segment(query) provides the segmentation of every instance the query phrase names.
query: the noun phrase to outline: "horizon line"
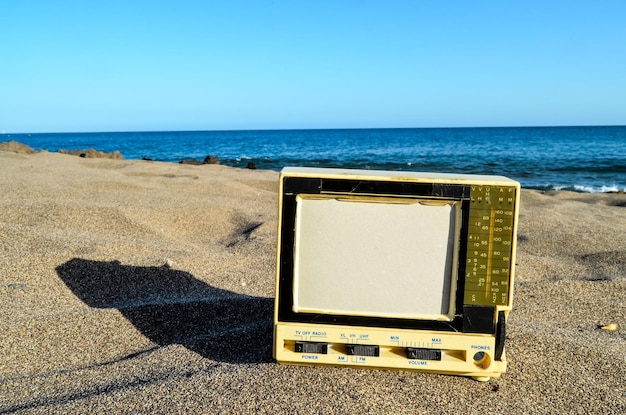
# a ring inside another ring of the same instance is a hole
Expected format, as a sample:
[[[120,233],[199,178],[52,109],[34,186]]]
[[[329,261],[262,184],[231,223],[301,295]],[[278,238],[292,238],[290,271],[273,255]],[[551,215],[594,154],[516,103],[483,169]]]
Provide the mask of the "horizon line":
[[[392,130],[447,129],[469,129],[524,128],[577,128],[600,127],[626,127],[626,124],[575,124],[571,125],[511,125],[489,126],[446,126],[432,127],[340,127],[332,128],[328,127],[322,128],[274,128],[224,129],[183,129],[161,130],[157,129],[135,130],[120,130],[64,131],[10,132],[2,131],[0,135],[9,136],[13,134],[18,135],[47,134],[114,134],[137,133],[187,133],[210,132],[227,132],[262,131],[318,131],[341,130]]]

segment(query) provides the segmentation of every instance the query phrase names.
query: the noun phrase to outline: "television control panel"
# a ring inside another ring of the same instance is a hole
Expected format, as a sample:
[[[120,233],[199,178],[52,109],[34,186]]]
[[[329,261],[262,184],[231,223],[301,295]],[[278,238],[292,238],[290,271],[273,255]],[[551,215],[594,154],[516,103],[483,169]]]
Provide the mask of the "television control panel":
[[[343,366],[404,369],[470,376],[480,380],[498,376],[506,369],[506,361],[501,357],[496,359],[495,337],[475,334],[431,332],[355,327],[350,328],[320,325],[282,324],[276,328],[276,355],[279,362],[304,365],[319,364]]]

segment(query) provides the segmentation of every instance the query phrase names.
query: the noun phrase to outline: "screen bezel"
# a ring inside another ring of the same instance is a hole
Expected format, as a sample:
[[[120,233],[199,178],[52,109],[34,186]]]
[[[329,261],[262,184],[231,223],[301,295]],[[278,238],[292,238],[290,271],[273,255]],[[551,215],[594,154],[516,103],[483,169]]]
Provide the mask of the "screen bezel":
[[[463,331],[463,295],[468,227],[470,186],[466,184],[432,183],[377,180],[365,180],[358,178],[282,177],[281,190],[281,215],[279,253],[278,257],[279,277],[279,288],[277,292],[277,317],[279,321],[341,325],[384,327],[391,328],[409,328],[427,330],[452,331]],[[454,309],[453,316],[449,322],[435,319],[401,318],[382,316],[360,316],[323,313],[305,313],[293,311],[294,251],[297,199],[298,195],[317,195],[352,197],[418,198],[426,200],[449,200],[461,203],[461,219],[458,242],[456,246],[456,274],[453,278],[456,289],[453,297]]]

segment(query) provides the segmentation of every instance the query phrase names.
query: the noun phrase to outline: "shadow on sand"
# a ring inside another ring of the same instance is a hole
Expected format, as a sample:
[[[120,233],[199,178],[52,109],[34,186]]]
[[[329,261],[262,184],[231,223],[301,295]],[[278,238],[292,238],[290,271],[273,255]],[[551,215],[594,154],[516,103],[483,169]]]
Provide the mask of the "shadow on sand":
[[[99,308],[116,308],[146,337],[161,346],[179,344],[212,360],[233,363],[255,363],[271,361],[273,299],[247,296],[216,288],[197,279],[189,273],[164,267],[140,267],[123,265],[118,262],[101,262],[75,258],[56,268],[57,275],[77,297],[90,307]]]

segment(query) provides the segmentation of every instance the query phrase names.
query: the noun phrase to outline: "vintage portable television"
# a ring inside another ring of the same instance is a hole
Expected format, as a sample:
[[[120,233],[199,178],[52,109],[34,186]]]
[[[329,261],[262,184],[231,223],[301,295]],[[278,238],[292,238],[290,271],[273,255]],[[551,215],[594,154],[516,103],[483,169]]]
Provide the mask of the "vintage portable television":
[[[505,351],[506,321],[511,309],[520,187],[518,182],[498,176],[310,168],[284,168],[280,174],[277,268],[274,327],[274,358],[280,363],[309,364],[414,370],[468,376],[481,380],[497,377],[506,369]]]

